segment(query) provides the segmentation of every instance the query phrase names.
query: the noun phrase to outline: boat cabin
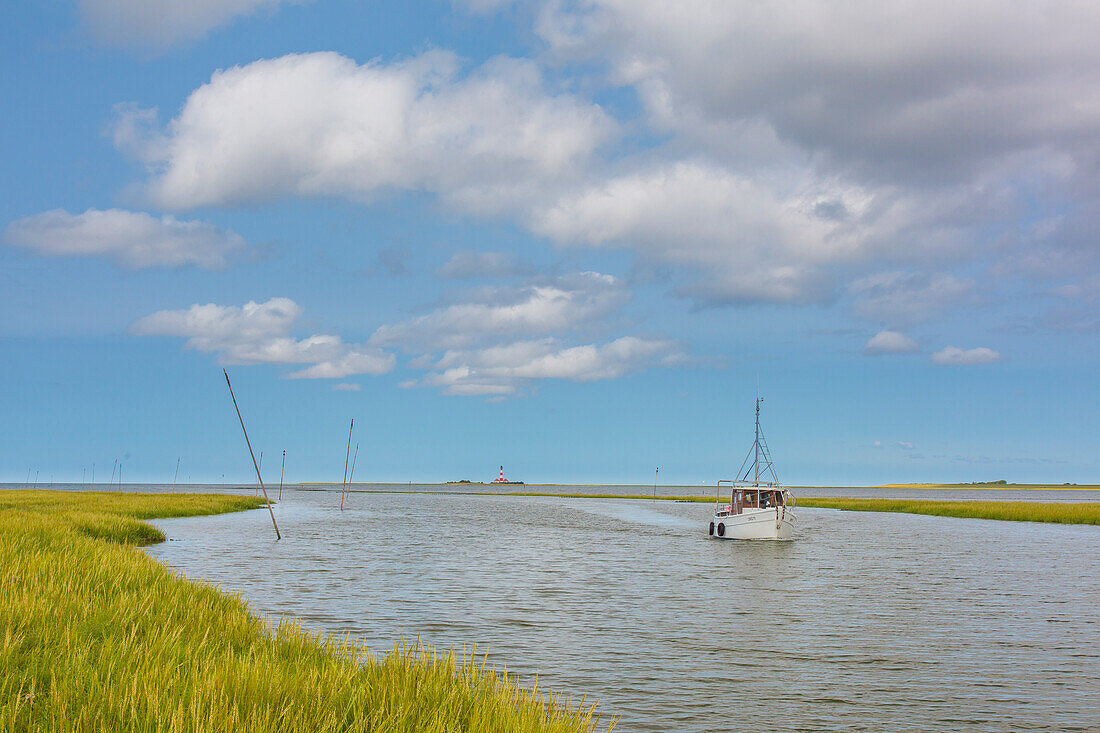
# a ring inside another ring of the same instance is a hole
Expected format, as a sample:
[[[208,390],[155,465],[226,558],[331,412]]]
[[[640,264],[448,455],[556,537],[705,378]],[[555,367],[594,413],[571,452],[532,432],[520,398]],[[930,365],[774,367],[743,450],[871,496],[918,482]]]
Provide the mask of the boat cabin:
[[[730,503],[720,507],[717,513],[720,516],[737,515],[742,514],[744,510],[776,507],[785,505],[785,492],[781,489],[766,487],[749,487],[735,486],[732,490],[730,497]]]

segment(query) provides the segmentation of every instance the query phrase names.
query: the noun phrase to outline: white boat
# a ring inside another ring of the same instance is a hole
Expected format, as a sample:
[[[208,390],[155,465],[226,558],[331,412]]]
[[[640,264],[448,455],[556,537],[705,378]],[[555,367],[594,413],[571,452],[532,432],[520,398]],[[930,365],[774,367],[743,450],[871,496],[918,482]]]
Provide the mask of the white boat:
[[[716,502],[714,514],[709,525],[709,537],[717,539],[759,539],[786,540],[793,536],[795,517],[791,510],[794,502],[789,490],[780,484],[775,473],[769,450],[760,428],[760,405],[764,398],[756,399],[756,439],[735,479],[718,480],[716,491]],[[729,495],[722,495],[722,486],[729,486]]]

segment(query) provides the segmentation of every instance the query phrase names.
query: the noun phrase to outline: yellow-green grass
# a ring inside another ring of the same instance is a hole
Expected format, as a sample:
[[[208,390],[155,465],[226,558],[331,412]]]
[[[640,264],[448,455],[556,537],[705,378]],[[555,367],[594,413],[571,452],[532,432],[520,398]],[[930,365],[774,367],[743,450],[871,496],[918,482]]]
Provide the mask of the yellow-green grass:
[[[966,501],[824,498],[804,497],[796,499],[796,506],[801,507],[841,509],[841,510],[910,513],[940,516],[1070,524],[1100,524],[1100,502],[1067,502],[1055,503],[1020,501]],[[626,499],[708,503],[716,500],[713,496],[624,495],[614,494],[513,492],[502,493],[492,492],[470,493],[474,495],[489,496],[513,496],[606,499]]]
[[[175,732],[266,731],[589,731],[597,726],[591,708],[520,687],[505,673],[482,667],[475,659],[435,654],[416,643],[379,656],[353,641],[307,633],[294,621],[273,625],[253,614],[240,598],[182,578],[134,547],[132,543],[153,541],[158,534],[141,519],[227,512],[260,505],[262,500],[239,496],[81,492],[0,491],[0,731],[168,731]]]
[[[827,508],[856,511],[894,512],[953,517],[1069,524],[1100,525],[1100,502],[1056,503],[1021,501],[961,501],[826,498],[799,498],[797,504],[801,507]]]
[[[992,482],[954,483],[915,483],[885,484],[871,488],[904,489],[948,490],[967,489],[994,490],[1017,490],[1066,491],[1093,491],[1100,490],[1100,485],[1092,484],[1020,484],[996,481]]]

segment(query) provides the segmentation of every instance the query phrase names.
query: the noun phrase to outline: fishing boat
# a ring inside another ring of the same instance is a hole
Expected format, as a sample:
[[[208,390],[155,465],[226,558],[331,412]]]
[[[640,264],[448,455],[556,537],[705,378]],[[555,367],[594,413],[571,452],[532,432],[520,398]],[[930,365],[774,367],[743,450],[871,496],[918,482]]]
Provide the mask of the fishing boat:
[[[770,452],[760,427],[760,408],[763,398],[757,397],[755,407],[755,441],[737,474],[737,478],[721,480],[717,482],[715,511],[709,525],[709,537],[717,539],[760,539],[785,540],[792,538],[795,518],[791,510],[793,499],[788,489],[781,485],[776,476]],[[729,494],[723,494],[723,487],[729,487]]]

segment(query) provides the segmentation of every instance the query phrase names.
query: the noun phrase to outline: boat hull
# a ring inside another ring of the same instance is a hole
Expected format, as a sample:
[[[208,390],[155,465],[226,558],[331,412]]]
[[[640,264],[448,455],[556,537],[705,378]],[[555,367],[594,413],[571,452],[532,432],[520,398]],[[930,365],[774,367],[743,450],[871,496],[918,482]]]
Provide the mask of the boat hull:
[[[771,507],[762,509],[746,509],[740,514],[724,514],[715,513],[712,517],[708,535],[713,539],[736,540],[782,540],[791,539],[793,535],[795,517],[788,507]]]

